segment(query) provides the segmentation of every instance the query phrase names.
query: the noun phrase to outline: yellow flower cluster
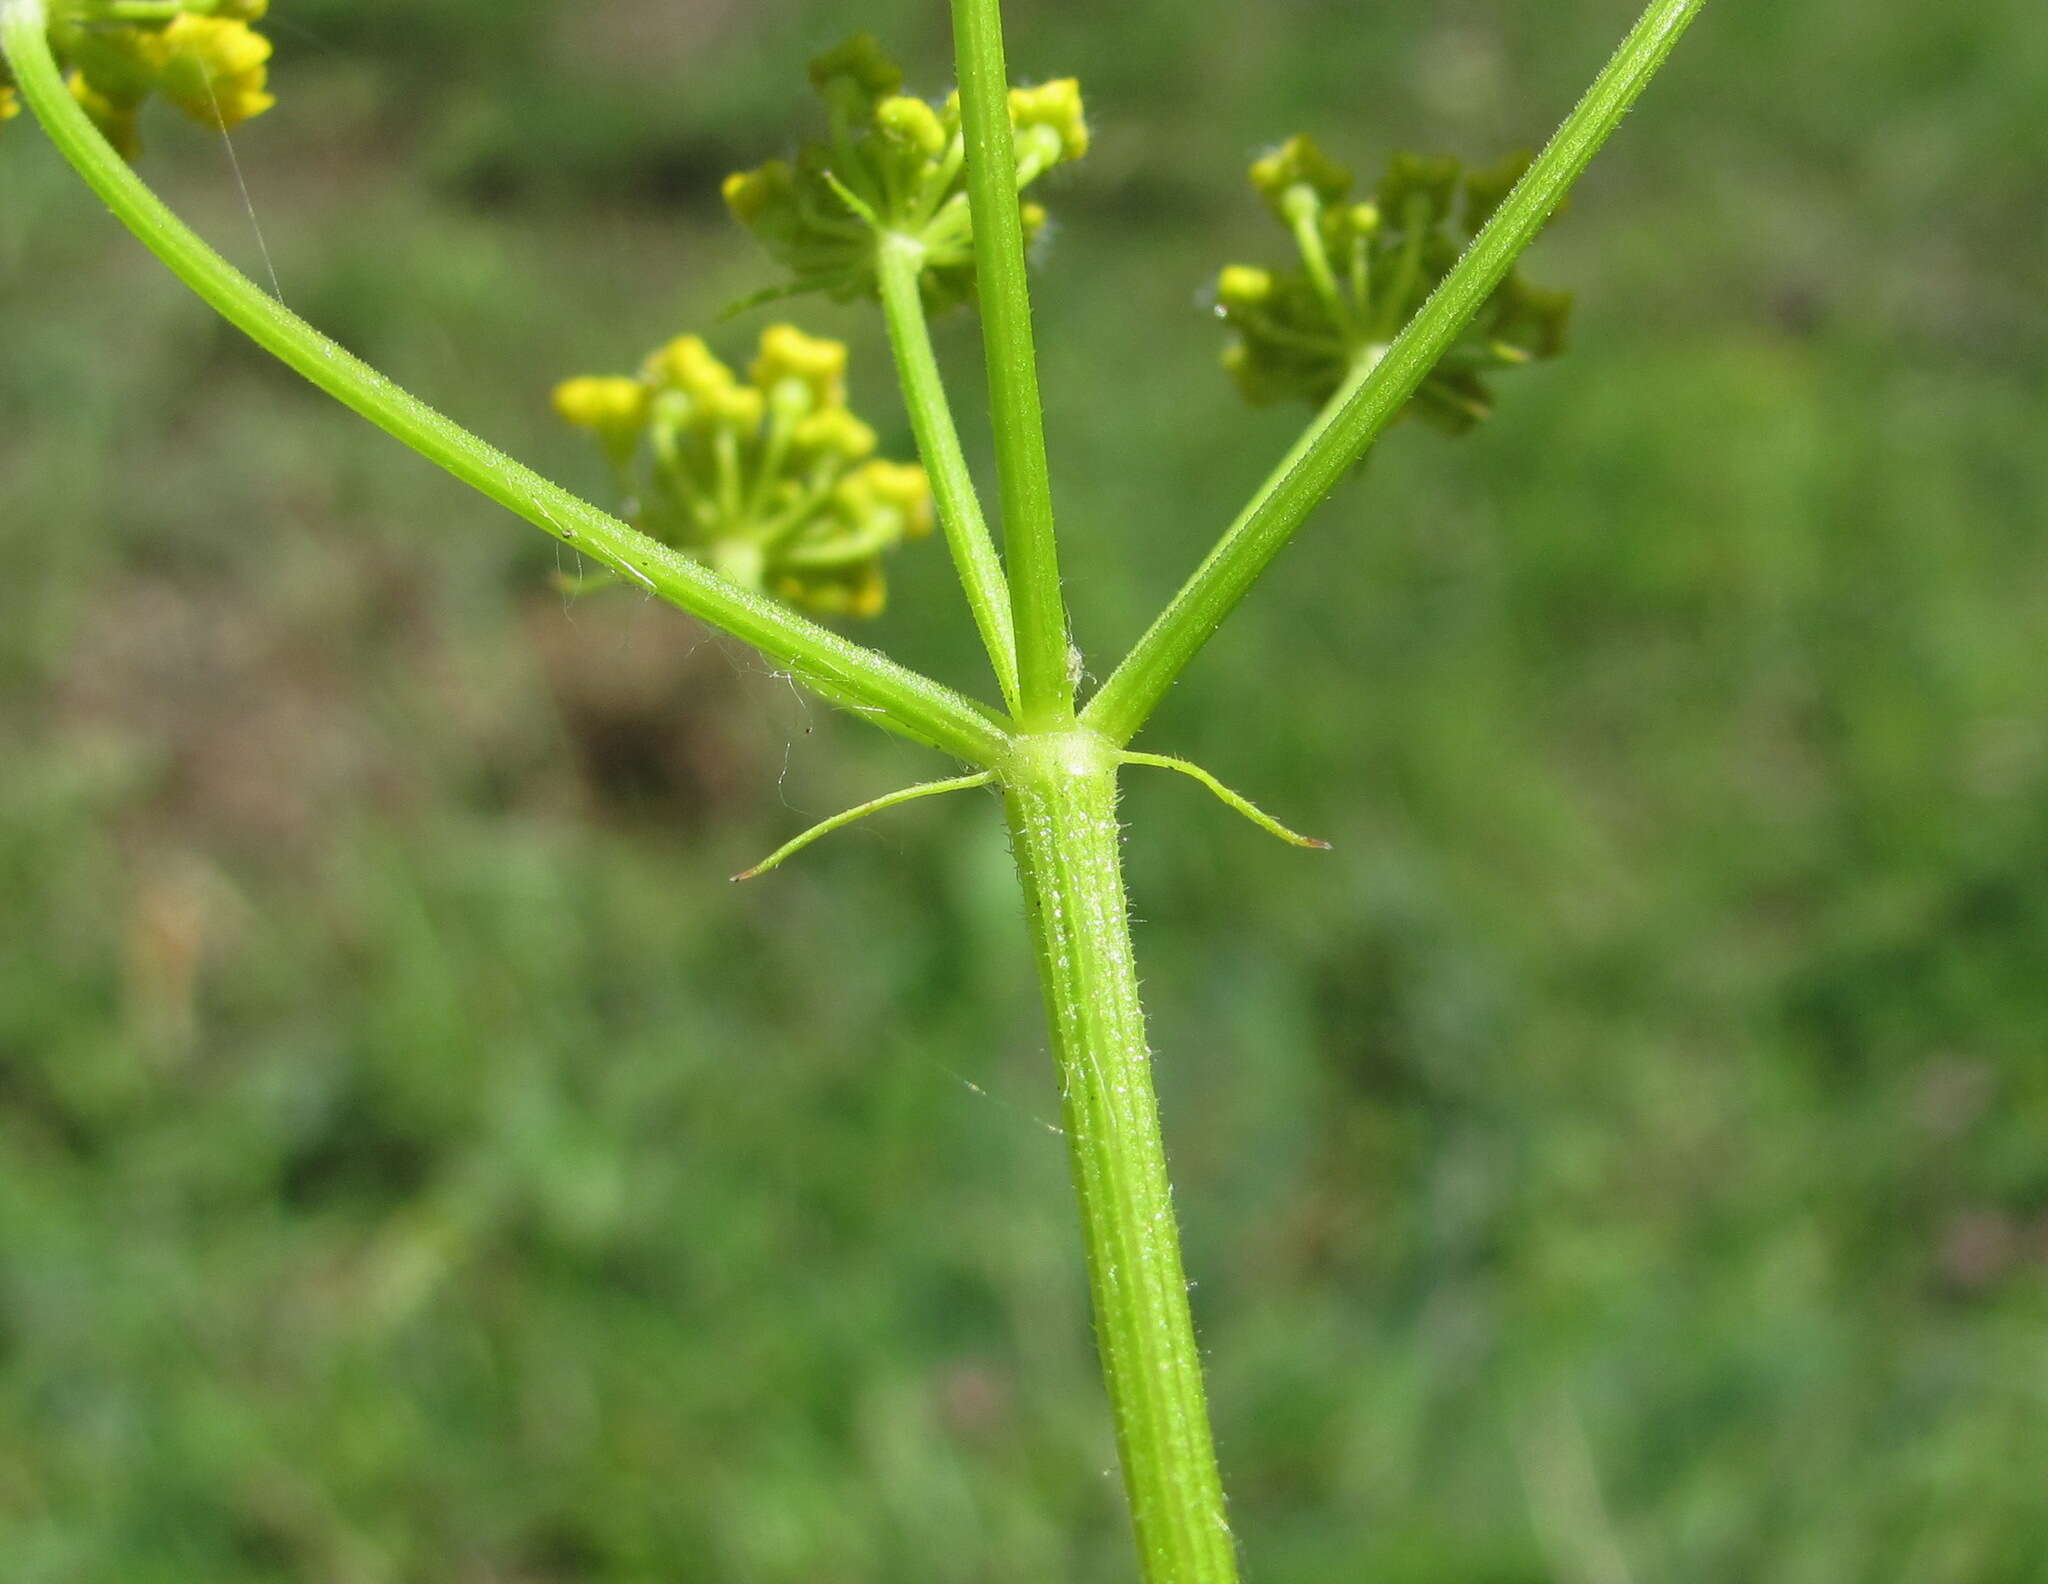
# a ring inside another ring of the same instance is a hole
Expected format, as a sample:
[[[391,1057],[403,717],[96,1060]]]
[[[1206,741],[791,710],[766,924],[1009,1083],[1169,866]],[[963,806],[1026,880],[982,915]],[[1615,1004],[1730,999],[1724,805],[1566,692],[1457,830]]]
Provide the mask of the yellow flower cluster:
[[[1235,333],[1223,359],[1246,399],[1258,404],[1297,399],[1327,402],[1361,366],[1377,361],[1519,179],[1528,162],[1520,156],[1490,170],[1466,172],[1455,159],[1396,154],[1370,197],[1354,199],[1352,174],[1305,137],[1297,137],[1252,165],[1251,181],[1295,243],[1298,263],[1281,270],[1238,264],[1223,269],[1216,284],[1217,311]],[[1516,273],[1497,290],[1451,353],[1432,371],[1405,411],[1455,433],[1470,428],[1493,411],[1490,374],[1562,351],[1570,296],[1531,286]]]
[[[925,295],[934,309],[955,305],[971,296],[974,280],[971,219],[964,181],[964,142],[958,93],[938,105],[902,94],[903,72],[873,38],[862,34],[812,62],[810,78],[828,113],[830,136],[802,146],[794,161],[776,160],[728,178],[724,190],[729,209],[796,278],[797,289],[824,291],[843,299],[875,290],[874,250],[883,232],[913,239],[923,247]],[[1064,79],[1010,93],[1020,193],[1050,169],[1085,156],[1090,138],[1078,82]],[[1020,202],[1027,235],[1039,233],[1047,218],[1039,204]]]
[[[202,124],[228,129],[264,112],[276,102],[267,89],[267,67],[273,46],[251,24],[266,15],[268,0],[187,0],[187,8],[154,21],[112,20],[98,14],[92,0],[74,0],[53,10],[49,27],[53,50],[69,70],[68,82],[74,98],[118,151],[132,160],[140,153],[139,113],[149,97],[159,96]],[[10,112],[0,103],[0,119]]]
[[[588,376],[565,381],[553,393],[558,416],[595,436],[615,472],[627,515],[638,527],[701,560],[733,581],[824,615],[874,616],[887,599],[881,556],[904,539],[930,533],[933,517],[929,485],[922,467],[874,458],[878,437],[845,404],[846,346],[777,324],[765,330],[745,381],[694,335],[675,340],[650,355],[637,376]]]

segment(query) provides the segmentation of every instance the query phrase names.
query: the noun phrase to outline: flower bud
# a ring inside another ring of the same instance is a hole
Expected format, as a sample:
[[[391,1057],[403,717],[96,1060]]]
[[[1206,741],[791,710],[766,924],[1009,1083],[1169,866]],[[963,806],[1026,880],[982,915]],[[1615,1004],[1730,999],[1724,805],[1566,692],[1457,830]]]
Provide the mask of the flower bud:
[[[774,160],[752,171],[734,172],[723,182],[723,195],[729,209],[742,224],[752,227],[777,210],[793,205],[795,197],[794,171],[786,161]]]
[[[705,391],[698,397],[697,417],[705,427],[733,429],[749,436],[759,429],[767,409],[767,397],[761,389],[734,381]]]
[[[844,463],[860,461],[873,453],[878,443],[876,433],[871,427],[843,407],[830,407],[802,419],[793,431],[792,444],[795,450],[807,457],[830,457]]]
[[[917,244],[924,304],[932,313],[973,300],[975,279],[971,213],[966,191],[961,106],[957,91],[938,104],[902,94],[903,73],[872,38],[862,35],[821,57],[812,65],[811,80],[829,110],[831,138],[804,143],[793,162],[775,162],[728,178],[723,189],[729,210],[792,275],[797,291],[819,291],[841,300],[877,293],[877,250],[884,236]],[[1020,192],[1052,167],[1081,157],[1090,139],[1077,82],[1065,79],[1010,93]],[[1028,235],[1044,229],[1043,211],[1020,199],[1020,214]]]
[[[731,369],[714,355],[701,337],[690,335],[677,338],[650,355],[643,367],[643,377],[650,383],[682,392],[696,400],[717,396],[737,382]]]
[[[624,377],[584,376],[561,382],[552,394],[556,414],[573,426],[600,431],[637,430],[646,420],[650,393],[641,381]]]
[[[905,79],[901,68],[872,35],[860,33],[812,60],[809,70],[811,83],[820,93],[829,96],[840,91],[873,104],[898,93]]]
[[[1468,176],[1454,159],[1396,153],[1370,202],[1348,201],[1352,177],[1305,137],[1296,137],[1252,166],[1251,181],[1289,232],[1300,263],[1280,271],[1235,264],[1221,272],[1216,285],[1216,308],[1235,334],[1224,355],[1225,367],[1246,400],[1261,404],[1290,399],[1326,404],[1358,370],[1377,360],[1453,266],[1466,240],[1489,218],[1527,167],[1522,156]],[[1565,294],[1541,291],[1512,274],[1487,302],[1449,355],[1427,376],[1405,411],[1455,433],[1469,429],[1492,412],[1491,374],[1560,352],[1571,301]]]
[[[928,103],[920,99],[898,96],[883,101],[876,109],[876,125],[882,132],[908,145],[918,153],[928,157],[937,157],[947,148],[950,135],[935,109]]]
[[[1055,164],[1084,158],[1090,147],[1090,134],[1086,121],[1078,79],[1065,78],[1030,88],[1012,88],[1009,97],[1009,109],[1013,126],[1020,134],[1042,126],[1056,134],[1058,153]]]
[[[1318,203],[1340,203],[1350,190],[1353,178],[1349,169],[1328,159],[1310,136],[1297,135],[1253,164],[1250,171],[1252,184],[1285,220],[1287,195],[1296,189],[1305,189]]]
[[[904,535],[918,539],[931,533],[934,523],[933,497],[928,477],[922,466],[878,460],[867,462],[843,481],[840,489],[858,502],[897,513]]]
[[[1275,279],[1269,270],[1252,266],[1234,265],[1223,268],[1218,278],[1217,293],[1219,304],[1226,310],[1246,309],[1265,303],[1274,295]]]

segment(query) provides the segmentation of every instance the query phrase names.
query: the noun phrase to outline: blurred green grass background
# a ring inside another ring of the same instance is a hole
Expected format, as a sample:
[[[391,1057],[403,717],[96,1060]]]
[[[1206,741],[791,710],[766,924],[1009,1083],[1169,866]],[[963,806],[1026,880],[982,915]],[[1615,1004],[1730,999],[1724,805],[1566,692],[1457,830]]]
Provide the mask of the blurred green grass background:
[[[2047,28],[2022,0],[1927,9],[1719,4],[1707,14],[1529,267],[1581,297],[1574,355],[1506,382],[1501,416],[1464,443],[1401,429],[1177,691],[1152,734],[1338,846],[1326,860],[1277,848],[1181,784],[1133,784],[1131,861],[1165,1102],[1233,1512],[1255,1580],[1489,1584],[2016,1584],[2048,1577],[2048,735]],[[20,123],[0,154],[0,1571],[11,1584],[1111,1581],[1131,1576],[1034,991],[997,817],[980,798],[893,815],[739,892],[724,878],[813,817],[934,768],[796,694],[747,653],[630,596],[561,605],[551,548],[267,365],[162,276]],[[716,179],[791,137],[807,54],[864,24],[946,82],[942,6],[661,0],[278,0],[280,108],[235,139],[284,297],[415,389],[573,484],[601,481],[544,401],[558,375],[616,367],[770,277],[717,207]],[[1398,145],[1487,157],[1541,140],[1626,25],[1619,3],[1045,0],[1012,8],[1018,74],[1084,77],[1098,152],[1052,192],[1060,229],[1037,288],[1071,591],[1080,642],[1102,671],[1271,463],[1294,419],[1234,406],[1197,294],[1218,264],[1271,248],[1242,165],[1295,129],[1368,168]],[[901,556],[880,642],[967,684],[979,673],[941,554]],[[148,174],[239,261],[263,267],[219,141],[154,122]],[[858,392],[905,455],[877,325],[853,310],[805,305],[805,325],[854,339]],[[972,321],[942,330],[948,366],[973,377]]]

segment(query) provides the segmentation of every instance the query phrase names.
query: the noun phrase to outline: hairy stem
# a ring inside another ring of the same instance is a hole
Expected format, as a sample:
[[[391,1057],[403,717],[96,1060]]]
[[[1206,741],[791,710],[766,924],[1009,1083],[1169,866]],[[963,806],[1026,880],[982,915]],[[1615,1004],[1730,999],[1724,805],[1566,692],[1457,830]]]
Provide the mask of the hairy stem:
[[[1116,811],[1117,754],[1102,738],[1070,731],[1020,740],[1005,777],[1005,806],[1038,960],[1062,1089],[1065,1125],[1080,1204],[1099,1349],[1144,1579],[1150,1584],[1235,1584],[1237,1568],[1217,1471],[1171,1196],[1128,922]]]
[[[1324,415],[1226,533],[1082,713],[1085,723],[1120,745],[1136,734],[1172,685],[1308,516],[1400,411],[1514,265],[1666,59],[1705,0],[1653,0],[1595,82],[1442,284],[1345,400]]]
[[[1007,705],[1013,713],[1021,709],[1011,595],[967,464],[931,341],[920,284],[924,260],[922,244],[887,232],[877,234],[876,253],[880,294],[904,397],[921,455],[933,485],[938,516],[969,604]]]
[[[1045,729],[1072,719],[1073,686],[1069,676],[1067,621],[1059,575],[1045,437],[1034,346],[999,0],[952,0],[975,257],[997,458],[1001,477],[1004,543],[1013,604],[1023,723]]]
[[[50,50],[42,0],[0,0],[0,43],[24,98],[59,149],[116,215],[173,273],[231,323],[316,385],[457,478],[578,550],[681,608],[752,644],[838,705],[974,764],[987,765],[1003,752],[1008,736],[983,708],[943,686],[733,583],[537,475],[423,403],[307,324],[237,271],[172,214],[105,141],[67,91]]]

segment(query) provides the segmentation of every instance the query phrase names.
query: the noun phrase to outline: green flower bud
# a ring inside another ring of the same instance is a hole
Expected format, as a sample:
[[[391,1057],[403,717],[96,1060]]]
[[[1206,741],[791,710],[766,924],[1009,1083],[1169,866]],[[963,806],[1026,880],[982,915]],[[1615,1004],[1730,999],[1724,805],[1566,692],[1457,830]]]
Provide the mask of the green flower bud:
[[[776,159],[752,171],[735,172],[727,177],[723,185],[723,196],[733,215],[745,226],[759,226],[772,215],[793,213],[796,195],[793,169],[785,162]]]
[[[815,89],[828,98],[841,91],[871,106],[900,91],[905,77],[901,68],[872,35],[862,34],[853,36],[810,62],[809,77]]]
[[[919,154],[929,158],[943,154],[949,140],[949,132],[932,106],[920,99],[897,96],[885,100],[876,108],[876,124],[882,132],[906,144]]]
[[[1304,188],[1320,203],[1333,204],[1341,202],[1350,191],[1353,178],[1349,169],[1328,159],[1310,136],[1297,135],[1253,164],[1250,174],[1253,185],[1284,220],[1288,193]]]
[[[1296,137],[1252,166],[1251,181],[1289,232],[1299,259],[1281,271],[1237,264],[1222,271],[1215,289],[1216,310],[1234,334],[1223,355],[1226,369],[1246,400],[1261,404],[1290,400],[1325,404],[1359,368],[1377,361],[1527,168],[1526,156],[1465,175],[1454,159],[1396,154],[1369,202],[1350,201],[1351,176],[1306,137]],[[1568,295],[1534,288],[1513,274],[1492,296],[1452,352],[1431,372],[1405,412],[1457,433],[1470,428],[1492,412],[1491,374],[1561,352],[1571,304]]]
[[[854,463],[872,455],[878,443],[876,433],[871,427],[844,408],[830,408],[806,417],[797,423],[792,433],[792,449],[805,458],[829,458],[844,463]]]
[[[912,538],[927,537],[933,530],[935,517],[932,489],[922,466],[878,460],[869,462],[846,477],[839,489],[842,499],[851,501],[865,511],[893,511],[901,520],[903,533]]]
[[[1064,78],[1032,88],[1012,88],[1009,97],[1009,108],[1013,129],[1022,134],[1045,128],[1057,139],[1055,164],[1081,159],[1088,152],[1091,142],[1078,79]]]
[[[1269,270],[1252,266],[1233,265],[1225,268],[1219,276],[1217,292],[1219,302],[1225,310],[1247,310],[1265,304],[1274,296],[1275,278]]]
[[[968,301],[974,292],[972,223],[964,176],[964,142],[958,93],[937,104],[902,94],[903,73],[872,38],[863,34],[814,61],[811,78],[826,106],[832,136],[804,144],[793,162],[776,161],[726,179],[727,208],[793,277],[795,291],[821,291],[841,300],[876,293],[875,250],[884,234],[916,242],[923,262],[921,284],[928,308],[937,311]],[[1011,92],[1009,106],[1016,134],[1019,193],[1049,170],[1083,156],[1090,143],[1079,83],[1064,79]],[[1028,236],[1044,229],[1044,211],[1020,197],[1020,214]]]

